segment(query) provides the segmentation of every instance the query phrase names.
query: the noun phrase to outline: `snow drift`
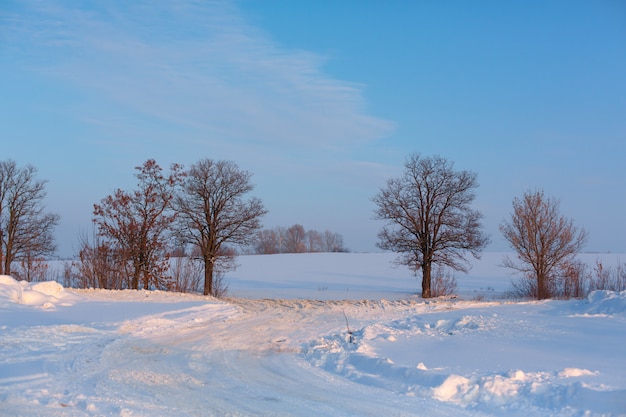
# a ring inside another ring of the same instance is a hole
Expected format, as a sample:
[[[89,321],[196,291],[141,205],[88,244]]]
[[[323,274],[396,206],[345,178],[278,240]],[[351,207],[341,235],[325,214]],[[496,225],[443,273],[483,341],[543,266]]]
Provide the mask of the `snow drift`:
[[[361,328],[349,338],[340,333],[324,337],[310,343],[305,350],[305,357],[316,366],[362,384],[371,385],[409,396],[424,397],[495,415],[508,414],[519,411],[533,415],[578,415],[621,415],[626,412],[626,388],[621,377],[610,369],[622,360],[614,349],[625,340],[624,335],[611,334],[592,340],[586,339],[584,330],[578,335],[566,334],[574,323],[566,323],[572,309],[579,312],[578,317],[589,317],[589,311],[615,320],[615,333],[624,326],[626,294],[602,291],[591,294],[586,302],[510,303],[485,307],[473,302],[438,303],[427,310],[419,309],[411,316],[383,323],[379,322]],[[578,350],[598,351],[597,344],[612,344],[601,370],[598,366],[599,358],[590,358]],[[581,330],[594,323],[581,323]],[[592,369],[573,367],[589,365]]]
[[[9,276],[4,275],[0,275],[0,303],[12,302],[32,306],[43,308],[54,308],[55,305],[71,305],[77,298],[74,294],[64,289],[62,285],[54,281],[31,283],[24,281],[19,282]]]
[[[493,298],[488,301],[462,299],[425,301],[401,289],[400,270],[386,274],[378,256],[343,254],[338,256],[242,257],[240,263],[253,262],[258,271],[257,282],[244,265],[242,273],[261,298],[271,292],[273,275],[284,299],[216,299],[194,295],[139,291],[68,290],[55,283],[27,283],[0,276],[0,415],[33,416],[222,416],[282,415],[293,416],[427,415],[432,416],[626,416],[626,360],[622,352],[626,341],[626,293],[598,291],[583,300],[515,302]],[[395,299],[333,299],[328,295],[363,294],[392,280]],[[471,294],[473,288],[502,287],[500,282],[489,283],[494,271],[459,281],[462,293]],[[314,285],[327,260],[337,275],[325,275],[328,284],[343,280],[335,290],[319,291]],[[230,289],[233,296],[244,285],[243,277]],[[322,293],[324,301],[302,295]],[[348,279],[352,292],[341,289]],[[363,273],[365,284],[359,284],[358,275]],[[408,277],[406,287],[416,284]]]

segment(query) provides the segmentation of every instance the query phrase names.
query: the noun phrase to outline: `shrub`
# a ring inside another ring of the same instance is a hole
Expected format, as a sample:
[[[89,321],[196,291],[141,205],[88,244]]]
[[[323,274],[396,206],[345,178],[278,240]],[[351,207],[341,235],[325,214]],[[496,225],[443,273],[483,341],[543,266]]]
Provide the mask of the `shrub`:
[[[431,287],[431,293],[433,297],[449,296],[454,294],[457,290],[457,282],[455,277],[450,270],[439,266],[435,268],[432,278]]]
[[[589,266],[581,261],[575,260],[566,263],[546,280],[546,290],[551,298],[565,299],[586,297],[592,291],[603,290],[620,292],[626,290],[626,264],[619,264],[615,267],[606,266],[598,259],[590,272]],[[513,298],[537,298],[537,279],[529,273],[512,282],[512,290],[507,294]]]
[[[591,290],[604,290],[620,292],[626,290],[626,264],[619,264],[614,268],[604,266],[601,261],[597,260],[594,269],[594,275],[591,281]]]

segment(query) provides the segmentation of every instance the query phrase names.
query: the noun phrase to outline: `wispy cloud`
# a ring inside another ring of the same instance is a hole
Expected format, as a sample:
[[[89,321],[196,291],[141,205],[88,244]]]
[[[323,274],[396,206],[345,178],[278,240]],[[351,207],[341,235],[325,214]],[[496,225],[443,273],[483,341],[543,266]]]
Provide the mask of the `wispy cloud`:
[[[234,1],[174,1],[158,0],[70,2],[59,0],[8,0],[0,14],[0,62],[7,65],[0,69],[9,75],[24,72],[17,89],[28,104],[20,108],[23,119],[16,126],[40,117],[47,119],[27,136],[29,150],[44,141],[49,130],[64,143],[54,143],[59,152],[39,158],[66,173],[59,188],[73,190],[72,207],[83,207],[82,217],[64,210],[66,241],[71,241],[76,228],[90,224],[90,206],[113,189],[134,186],[131,168],[152,157],[162,164],[176,162],[188,165],[203,157],[232,160],[253,173],[260,195],[279,225],[289,221],[311,223],[322,216],[326,227],[342,232],[345,220],[330,225],[334,207],[343,206],[342,212],[369,220],[368,191],[363,190],[367,184],[378,184],[386,169],[383,165],[363,163],[359,160],[375,160],[380,154],[370,151],[395,129],[393,123],[369,114],[361,85],[334,78],[323,69],[327,58],[310,51],[287,49],[265,31],[246,22]],[[66,200],[52,201],[52,207],[62,207]],[[29,115],[28,107],[42,110]]]
[[[64,2],[26,2],[9,18],[12,28],[11,41],[22,46],[17,54],[48,76],[53,77],[79,91],[86,98],[79,114],[83,122],[98,124],[120,132],[164,127],[185,132],[177,138],[182,141],[229,142],[245,146],[341,151],[385,137],[393,130],[393,123],[368,114],[362,94],[362,86],[335,79],[323,72],[324,58],[313,53],[283,48],[260,29],[253,27],[242,19],[235,5],[229,2],[128,2],[105,2],[75,10]],[[31,56],[35,49],[39,56]]]

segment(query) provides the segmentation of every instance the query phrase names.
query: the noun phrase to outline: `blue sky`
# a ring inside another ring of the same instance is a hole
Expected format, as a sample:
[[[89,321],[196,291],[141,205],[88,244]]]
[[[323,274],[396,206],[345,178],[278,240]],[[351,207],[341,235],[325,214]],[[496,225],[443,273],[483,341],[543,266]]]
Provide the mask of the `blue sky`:
[[[57,234],[61,256],[73,255],[79,234],[90,230],[92,206],[117,188],[131,189],[135,186],[134,167],[153,157],[163,167],[175,162],[188,166],[202,158],[231,160],[254,174],[255,195],[261,198],[269,212],[263,221],[266,227],[301,224],[308,228],[339,232],[352,251],[374,251],[381,223],[373,220],[372,198],[388,178],[399,175],[407,154],[441,155],[453,161],[456,168],[476,171],[480,185],[475,203],[484,215],[484,226],[493,241],[487,250],[508,250],[497,226],[510,215],[512,198],[538,188],[561,200],[561,211],[590,233],[587,251],[626,252],[626,3],[618,0],[578,1],[325,1],[250,0],[232,1],[8,1],[0,5],[0,159],[37,166],[40,178],[48,180],[48,209],[62,215]]]

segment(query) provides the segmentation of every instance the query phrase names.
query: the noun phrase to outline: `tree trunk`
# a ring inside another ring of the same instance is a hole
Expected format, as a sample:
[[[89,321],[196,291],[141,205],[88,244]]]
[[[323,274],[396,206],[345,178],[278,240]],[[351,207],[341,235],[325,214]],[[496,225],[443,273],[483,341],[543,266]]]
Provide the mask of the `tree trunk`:
[[[213,295],[213,268],[214,264],[212,259],[205,258],[204,261],[205,266],[204,271],[205,278],[204,285],[204,295]]]
[[[550,298],[550,295],[546,287],[546,281],[545,276],[542,272],[537,275],[537,299],[541,300]]]
[[[4,251],[3,244],[3,240],[4,234],[2,229],[0,229],[0,275],[5,275],[4,268],[4,256],[3,249]]]
[[[431,291],[431,272],[432,266],[431,262],[424,262],[422,265],[422,274],[423,272],[422,281],[422,298],[432,298]]]
[[[133,269],[133,274],[131,284],[131,289],[136,290],[140,289],[139,288],[140,271],[135,265]]]
[[[149,290],[150,284],[150,275],[147,270],[146,272],[144,269],[143,274],[143,286],[144,290]]]
[[[4,259],[4,269],[3,274],[6,275],[11,275],[11,265],[13,256],[12,252],[11,243],[9,242],[8,241],[5,247],[6,249],[6,255]]]

